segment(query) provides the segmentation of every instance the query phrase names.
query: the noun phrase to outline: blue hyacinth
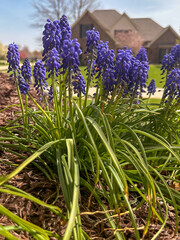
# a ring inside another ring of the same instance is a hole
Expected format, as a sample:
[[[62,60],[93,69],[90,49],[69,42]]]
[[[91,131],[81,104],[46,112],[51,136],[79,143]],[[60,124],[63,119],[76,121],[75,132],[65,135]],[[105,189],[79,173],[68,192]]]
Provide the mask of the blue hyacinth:
[[[171,52],[170,52],[173,57],[176,67],[180,65],[180,44],[176,44],[176,46],[172,47]]]
[[[115,84],[115,80],[114,69],[110,68],[107,68],[105,71],[103,81],[104,87],[104,91],[105,89],[106,94],[109,94],[110,91],[111,93],[114,89]]]
[[[148,76],[149,66],[147,62],[141,62],[138,60],[134,58],[131,61],[130,76],[130,80],[128,84],[128,91],[132,94],[134,94],[136,92],[137,95],[142,92],[145,92],[144,88],[146,88],[146,84]]]
[[[156,86],[155,81],[153,78],[147,88],[147,94],[153,94],[153,96],[156,91]]]
[[[86,84],[84,78],[80,72],[77,73],[77,75],[76,73],[72,83],[73,87],[74,93],[77,93],[79,97],[79,92],[80,93],[83,93],[84,95],[86,94],[85,87],[86,89]]]
[[[71,27],[70,27],[66,16],[64,14],[60,19],[60,23],[59,23],[61,31],[61,37],[62,35],[61,42],[61,47],[62,47],[64,40],[70,40],[71,38]]]
[[[30,91],[29,85],[20,73],[18,76],[18,84],[21,94],[22,94],[26,95],[28,91]]]
[[[31,83],[31,75],[32,77],[31,71],[31,67],[30,62],[28,58],[26,58],[21,68],[21,73],[24,79],[25,79],[27,83]]]
[[[162,68],[161,66],[162,74],[164,74],[167,70],[167,74],[168,73],[174,69],[175,68],[180,66],[180,44],[175,45],[177,46],[172,47],[172,48],[169,54],[164,55],[162,62]]]
[[[97,78],[102,74],[103,76],[105,69],[109,68],[112,69],[113,67],[115,54],[113,49],[109,49],[108,42],[105,42],[105,43],[101,41],[99,45],[97,47],[97,54],[96,65],[97,71],[98,73]]]
[[[164,98],[176,99],[180,100],[180,69],[178,68],[175,69],[174,68],[168,76],[167,75],[167,80],[165,85]]]
[[[37,91],[38,94],[42,93],[43,95],[43,90],[46,90],[48,86],[47,82],[46,81],[46,70],[43,64],[42,60],[37,60],[37,61],[34,66],[33,75],[35,82],[34,86]]]
[[[17,45],[14,43],[10,44],[9,44],[8,48],[7,57],[7,61],[9,64],[8,68],[8,72],[12,72],[11,71],[15,72],[17,70],[19,72],[20,72],[19,70],[20,68],[19,63],[20,57]]]
[[[50,102],[53,98],[53,88],[52,83],[48,92],[49,100]]]
[[[43,35],[44,35],[42,39],[43,41],[43,48],[44,48],[42,56],[45,56],[44,59],[46,59],[46,57],[45,55],[51,50],[54,48],[56,48],[58,52],[60,52],[61,44],[62,34],[61,36],[60,22],[58,20],[53,22],[49,19],[48,18],[47,22],[44,27]]]
[[[86,46],[87,48],[86,53],[93,53],[94,50],[97,50],[99,39],[100,41],[100,36],[98,31],[97,30],[96,32],[94,27],[93,29],[86,32],[87,42],[86,41]]]
[[[75,73],[79,71],[79,67],[80,63],[79,60],[79,56],[82,52],[80,48],[80,44],[77,41],[77,39],[72,39],[74,40],[64,40],[62,48],[62,55],[61,53],[62,63],[63,73],[65,73],[68,68],[70,72],[71,71],[73,70]]]
[[[133,54],[131,49],[124,48],[123,50],[118,50],[118,54],[117,55],[114,69],[115,71],[116,84],[123,86],[127,86],[127,85],[129,81],[129,76],[132,63]]]
[[[47,55],[47,57],[45,61],[45,68],[46,66],[48,73],[49,71],[48,77],[52,76],[53,74],[54,76],[54,72],[55,73],[57,77],[60,69],[60,57],[56,49],[54,47]]]
[[[175,64],[175,61],[173,55],[171,53],[169,54],[164,55],[162,62],[162,68],[161,66],[162,74],[163,74],[167,71],[168,74],[173,68]]]
[[[136,59],[137,59],[142,62],[143,61],[147,62],[148,61],[147,52],[145,48],[141,47],[141,48],[138,53],[137,52]]]

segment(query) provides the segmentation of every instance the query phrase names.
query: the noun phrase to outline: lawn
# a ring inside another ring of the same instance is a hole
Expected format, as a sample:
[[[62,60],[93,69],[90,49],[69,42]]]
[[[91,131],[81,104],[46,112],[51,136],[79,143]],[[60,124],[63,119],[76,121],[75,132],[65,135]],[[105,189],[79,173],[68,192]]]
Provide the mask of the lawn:
[[[156,83],[156,87],[159,88],[163,88],[164,82],[161,78],[162,78],[161,72],[162,73],[161,69],[161,65],[159,64],[157,65],[150,65],[149,71],[149,75],[148,79],[147,84],[148,85],[152,79],[155,79]],[[85,68],[86,68],[85,66],[81,66],[80,68],[81,72],[85,79],[85,81],[87,77],[86,74]]]
[[[154,79],[156,83],[156,87],[159,88],[163,88],[164,84],[164,79],[160,79],[162,78],[161,72],[162,74],[161,65],[159,64],[157,65],[150,65],[149,72],[148,80],[147,85],[148,85],[151,80]]]
[[[163,88],[164,82],[161,78],[162,78],[161,72],[162,73],[161,69],[161,65],[160,64],[158,65],[150,65],[149,72],[149,77],[147,82],[147,86],[151,80],[154,79],[155,79],[156,83],[156,87],[159,88]],[[80,69],[83,76],[86,81],[87,78],[85,69],[87,68],[84,66],[80,66]],[[48,84],[52,83],[51,82],[51,79],[48,79]],[[5,72],[8,70],[4,69],[0,71]],[[35,66],[32,66],[32,71],[34,67]]]

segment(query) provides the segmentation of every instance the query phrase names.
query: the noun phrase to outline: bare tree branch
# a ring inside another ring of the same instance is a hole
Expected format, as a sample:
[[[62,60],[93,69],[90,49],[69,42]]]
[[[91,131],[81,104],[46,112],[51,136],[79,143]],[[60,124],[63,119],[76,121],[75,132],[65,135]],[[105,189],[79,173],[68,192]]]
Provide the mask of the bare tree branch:
[[[38,1],[40,0],[34,0],[32,4],[33,4],[34,10],[33,19],[33,23],[30,25],[33,27],[38,27],[36,28],[42,27],[45,23],[47,19],[51,19],[53,21],[59,19],[64,14],[68,16],[70,11],[69,5],[70,7],[70,0],[44,0]]]
[[[75,20],[80,17],[82,13],[86,10],[92,10],[96,9],[98,5],[98,1],[96,0],[71,0],[72,7],[73,11],[72,10],[73,16],[73,20]]]
[[[34,12],[31,26],[34,27],[39,28],[43,26],[48,18],[52,20],[52,21],[57,20],[59,20],[62,15],[65,14],[68,18],[69,21],[72,22],[79,18],[84,11],[88,9],[88,10],[92,10],[96,8],[97,6],[98,0],[33,0],[33,2]]]

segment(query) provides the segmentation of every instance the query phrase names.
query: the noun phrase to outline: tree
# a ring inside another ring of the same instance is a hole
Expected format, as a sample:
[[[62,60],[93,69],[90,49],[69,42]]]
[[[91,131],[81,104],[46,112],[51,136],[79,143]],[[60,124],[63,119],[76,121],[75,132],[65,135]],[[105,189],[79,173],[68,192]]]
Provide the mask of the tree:
[[[72,6],[72,10],[73,10],[72,12],[73,16],[73,20],[75,20],[79,18],[85,10],[91,10],[97,8],[97,4],[98,4],[97,0],[71,0]]]
[[[84,11],[88,9],[92,9],[96,7],[97,1],[98,0],[44,0],[38,1],[40,0],[34,0],[33,3],[34,10],[32,26],[38,28],[36,27],[42,28],[48,18],[52,20],[59,20],[62,15],[65,14],[68,18],[69,21],[72,22],[76,20],[82,13]]]
[[[5,47],[0,41],[0,58],[1,60],[5,60],[6,58],[7,51],[7,47]]]

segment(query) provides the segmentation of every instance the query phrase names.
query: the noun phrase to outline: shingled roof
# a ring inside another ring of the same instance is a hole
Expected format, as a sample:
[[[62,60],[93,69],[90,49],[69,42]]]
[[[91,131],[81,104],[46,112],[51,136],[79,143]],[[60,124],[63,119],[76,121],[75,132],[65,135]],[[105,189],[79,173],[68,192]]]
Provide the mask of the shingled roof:
[[[105,29],[109,29],[118,21],[121,16],[121,14],[115,10],[96,10],[92,13],[104,27]]]
[[[131,18],[132,22],[135,24],[138,31],[140,35],[144,40],[145,41],[152,41],[156,36],[160,34],[160,33],[164,28],[160,26],[160,25],[150,18]]]
[[[123,25],[124,23],[120,21],[124,18],[123,17],[127,18],[127,21],[129,21],[129,25],[126,23],[127,27],[132,25],[131,29],[133,29],[137,30],[139,35],[140,35],[143,40],[145,45],[147,46],[158,36],[163,32],[164,28],[154,21],[153,19],[149,18],[129,18],[129,16],[125,13],[121,14],[115,10],[95,10],[92,14],[104,28],[112,37],[114,37],[112,31],[115,29],[119,29],[118,26],[121,27],[122,23]]]

